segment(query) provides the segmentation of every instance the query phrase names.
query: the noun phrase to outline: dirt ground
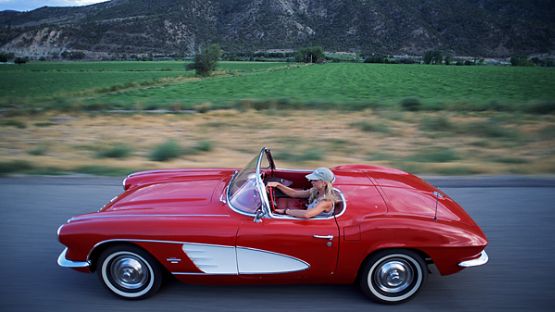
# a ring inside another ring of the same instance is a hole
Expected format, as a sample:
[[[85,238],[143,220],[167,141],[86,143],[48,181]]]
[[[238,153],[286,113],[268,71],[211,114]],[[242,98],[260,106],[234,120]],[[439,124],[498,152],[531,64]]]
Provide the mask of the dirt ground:
[[[397,167],[416,173],[449,174],[496,174],[507,173],[534,174],[555,173],[555,116],[520,116],[479,113],[468,114],[437,112],[367,111],[359,112],[313,111],[248,111],[222,110],[193,114],[122,114],[48,113],[31,116],[1,117],[0,162],[25,161],[39,168],[57,168],[64,171],[73,171],[80,167],[92,165],[137,170],[182,167],[243,167],[265,145],[272,149],[277,166],[284,168],[308,168],[356,163],[374,164]],[[170,139],[175,140],[184,150],[183,155],[168,161],[152,161],[150,156],[156,147]],[[99,157],[99,152],[123,145],[130,151],[125,158]],[[10,126],[7,120],[13,121],[20,126]]]

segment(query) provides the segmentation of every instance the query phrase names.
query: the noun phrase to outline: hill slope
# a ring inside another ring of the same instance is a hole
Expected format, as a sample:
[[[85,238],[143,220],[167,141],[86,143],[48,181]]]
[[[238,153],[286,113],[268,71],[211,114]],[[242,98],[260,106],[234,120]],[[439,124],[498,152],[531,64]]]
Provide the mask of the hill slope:
[[[505,56],[517,53],[552,53],[555,49],[555,7],[550,0],[520,1],[516,0],[280,0],[114,0],[84,7],[44,7],[28,12],[0,11],[0,49],[34,57],[59,55],[64,50],[81,50],[90,55],[111,55],[121,53],[151,53],[167,55],[191,54],[209,42],[219,42],[226,51],[253,51],[259,49],[292,48],[315,44],[321,45],[327,50],[355,50],[370,53],[399,53],[420,54],[429,49],[448,50],[460,55]]]

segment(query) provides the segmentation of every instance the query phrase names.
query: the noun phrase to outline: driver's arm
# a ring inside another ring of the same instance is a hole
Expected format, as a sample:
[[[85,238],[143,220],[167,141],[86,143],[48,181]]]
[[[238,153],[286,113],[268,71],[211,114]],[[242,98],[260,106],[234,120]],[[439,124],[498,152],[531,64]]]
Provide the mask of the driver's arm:
[[[268,182],[267,185],[269,187],[275,187],[281,191],[288,196],[294,198],[307,198],[311,195],[309,190],[296,190],[288,187],[278,182]]]
[[[325,211],[329,211],[333,206],[332,202],[328,200],[323,200],[315,207],[309,210],[290,209],[286,209],[286,212],[284,211],[287,215],[300,218],[311,218],[316,216]]]

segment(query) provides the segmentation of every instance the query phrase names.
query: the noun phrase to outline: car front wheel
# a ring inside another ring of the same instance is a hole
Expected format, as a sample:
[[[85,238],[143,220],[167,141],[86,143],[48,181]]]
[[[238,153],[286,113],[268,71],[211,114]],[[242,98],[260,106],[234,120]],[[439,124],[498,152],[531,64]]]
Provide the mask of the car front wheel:
[[[107,288],[116,295],[128,299],[143,299],[155,293],[160,288],[162,281],[162,272],[156,260],[147,253],[141,249],[133,246],[114,246],[103,252],[99,259],[98,266],[98,275],[100,279]]]
[[[414,297],[425,281],[428,273],[426,265],[421,256],[412,251],[406,250],[387,250],[379,252],[371,257],[364,265],[362,273],[360,276],[360,285],[363,292],[370,298],[375,301],[382,303],[399,303],[407,301]]]

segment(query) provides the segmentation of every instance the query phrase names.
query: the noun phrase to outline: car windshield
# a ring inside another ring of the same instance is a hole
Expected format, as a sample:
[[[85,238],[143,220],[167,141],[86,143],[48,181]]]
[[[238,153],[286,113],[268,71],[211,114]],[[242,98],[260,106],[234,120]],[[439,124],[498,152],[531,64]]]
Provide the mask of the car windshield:
[[[260,178],[257,172],[257,167],[260,156],[259,154],[247,164],[247,166],[236,175],[232,180],[228,190],[228,198],[231,208],[241,213],[245,213],[250,215],[255,213],[262,205],[262,200],[259,188]]]

